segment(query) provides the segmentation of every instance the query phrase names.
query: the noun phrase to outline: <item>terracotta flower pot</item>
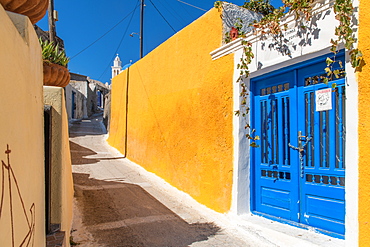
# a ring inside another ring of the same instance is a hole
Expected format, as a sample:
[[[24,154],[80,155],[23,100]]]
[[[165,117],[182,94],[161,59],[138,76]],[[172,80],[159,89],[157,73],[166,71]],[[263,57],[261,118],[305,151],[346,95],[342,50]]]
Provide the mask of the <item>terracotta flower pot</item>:
[[[67,68],[60,65],[49,63],[44,62],[43,65],[44,85],[47,86],[53,86],[64,87],[68,85],[70,80],[70,74]]]
[[[48,0],[0,0],[0,4],[3,6],[5,10],[28,16],[33,25],[34,24],[41,19],[42,19],[45,14],[48,7]]]

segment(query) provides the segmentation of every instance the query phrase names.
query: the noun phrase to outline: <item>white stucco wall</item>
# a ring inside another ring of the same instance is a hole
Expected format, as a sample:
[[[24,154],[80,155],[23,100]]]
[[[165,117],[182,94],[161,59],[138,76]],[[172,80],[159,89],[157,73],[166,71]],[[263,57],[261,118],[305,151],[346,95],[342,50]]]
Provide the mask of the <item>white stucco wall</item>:
[[[335,18],[332,8],[332,2],[328,1],[321,1],[314,8],[314,16],[311,22],[298,23],[293,16],[286,17],[285,22],[288,26],[288,30],[284,32],[285,41],[277,40],[270,37],[263,37],[259,35],[249,34],[245,39],[252,43],[254,58],[249,66],[251,74],[244,81],[248,87],[252,78],[286,67],[323,55],[330,53],[330,38],[335,39],[334,32],[334,27],[338,22]],[[346,64],[347,80],[348,84],[346,86],[347,103],[346,112],[347,116],[346,129],[346,163],[351,165],[346,167],[346,216],[345,220],[346,228],[346,245],[351,246],[357,246],[358,236],[358,224],[357,220],[358,202],[358,192],[357,181],[358,175],[357,168],[358,152],[357,137],[358,113],[352,109],[357,109],[357,94],[358,90],[354,70],[348,62]],[[239,215],[250,215],[250,151],[248,139],[246,141],[243,119],[235,116],[233,121],[234,123],[234,158],[235,156],[232,204],[232,208],[230,214]],[[239,84],[236,82],[239,77],[238,65],[242,56],[242,48],[240,39],[225,45],[210,53],[214,60],[228,54],[234,53],[235,69],[234,79],[235,83],[234,92],[234,107],[235,111],[239,109],[240,103],[240,95]],[[300,28],[301,24],[307,27],[304,29]],[[339,241],[338,245],[343,245],[344,242]]]
[[[74,119],[80,119],[87,118],[88,114],[86,106],[88,82],[86,81],[70,81],[70,83],[65,87],[66,97],[66,106],[68,117],[69,120]],[[76,106],[74,116],[72,116],[72,95],[73,91],[75,94],[75,104]]]

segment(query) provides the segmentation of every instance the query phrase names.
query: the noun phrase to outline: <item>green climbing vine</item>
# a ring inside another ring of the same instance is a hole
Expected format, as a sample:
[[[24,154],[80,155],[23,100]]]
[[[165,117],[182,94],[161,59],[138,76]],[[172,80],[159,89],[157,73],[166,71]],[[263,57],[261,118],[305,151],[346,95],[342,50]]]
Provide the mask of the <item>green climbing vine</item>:
[[[354,23],[354,8],[351,0],[335,0],[332,7],[335,14],[335,18],[339,21],[339,25],[335,29],[336,39],[331,39],[331,51],[334,55],[326,60],[326,66],[325,70],[327,77],[323,79],[326,84],[334,77],[338,78],[345,73],[341,61],[336,61],[336,56],[340,48],[340,44],[343,44],[345,49],[349,51],[351,65],[354,69],[358,69],[362,65],[363,60],[361,51],[354,47],[357,40],[353,29]],[[262,35],[271,35],[276,39],[285,37],[283,33],[287,28],[287,24],[282,24],[281,21],[284,16],[288,14],[294,14],[296,20],[306,21],[310,21],[312,17],[312,9],[316,0],[282,0],[284,6],[274,9],[268,0],[248,0],[242,7],[254,11],[263,15],[262,20],[249,24],[254,27],[254,32],[258,32]],[[250,73],[249,69],[249,65],[254,57],[252,49],[252,44],[246,40],[242,39],[243,54],[237,67],[240,71],[240,75],[237,82],[240,83],[241,91],[240,95],[241,99],[241,105],[240,109],[234,113],[246,119],[245,129],[249,129],[246,138],[250,140],[250,146],[255,147],[259,147],[255,141],[260,139],[259,136],[254,135],[255,131],[249,124],[246,118],[249,113],[250,109],[247,103],[247,99],[249,91],[243,79],[248,77]],[[245,37],[245,34],[240,32],[242,23],[239,19],[235,26],[238,31],[239,37]],[[220,12],[223,8],[222,1],[216,1],[214,5]],[[227,32],[225,42],[231,42],[230,34]],[[334,69],[334,65],[338,63],[340,69]],[[332,86],[335,87],[335,82]]]

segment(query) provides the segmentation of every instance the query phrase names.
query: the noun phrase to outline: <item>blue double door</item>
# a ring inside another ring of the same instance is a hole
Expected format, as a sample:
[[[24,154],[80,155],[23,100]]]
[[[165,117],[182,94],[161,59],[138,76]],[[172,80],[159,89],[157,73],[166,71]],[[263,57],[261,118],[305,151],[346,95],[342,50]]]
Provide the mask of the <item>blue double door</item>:
[[[252,175],[253,187],[252,208],[255,213],[296,225],[313,227],[320,231],[340,238],[344,238],[345,198],[345,94],[345,78],[335,77],[327,84],[323,83],[325,63],[325,57],[321,57],[287,69],[252,79],[252,123],[256,133],[260,138],[258,148],[252,148]],[[327,110],[317,109],[318,104]]]

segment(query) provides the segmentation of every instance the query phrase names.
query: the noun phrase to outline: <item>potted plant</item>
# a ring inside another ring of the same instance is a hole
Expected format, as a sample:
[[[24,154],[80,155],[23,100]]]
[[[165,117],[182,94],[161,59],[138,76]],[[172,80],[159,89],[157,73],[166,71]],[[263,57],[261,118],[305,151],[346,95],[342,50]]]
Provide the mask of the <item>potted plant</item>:
[[[70,75],[67,66],[69,59],[66,55],[64,50],[60,50],[58,45],[54,45],[54,43],[48,41],[44,41],[40,38],[39,40],[41,45],[42,51],[43,67],[44,81],[44,85],[49,86],[55,86],[64,87],[69,84],[70,79]]]
[[[42,19],[45,14],[48,7],[49,0],[0,0],[0,3],[6,11],[8,11],[28,16],[32,24],[34,24],[41,19]]]

